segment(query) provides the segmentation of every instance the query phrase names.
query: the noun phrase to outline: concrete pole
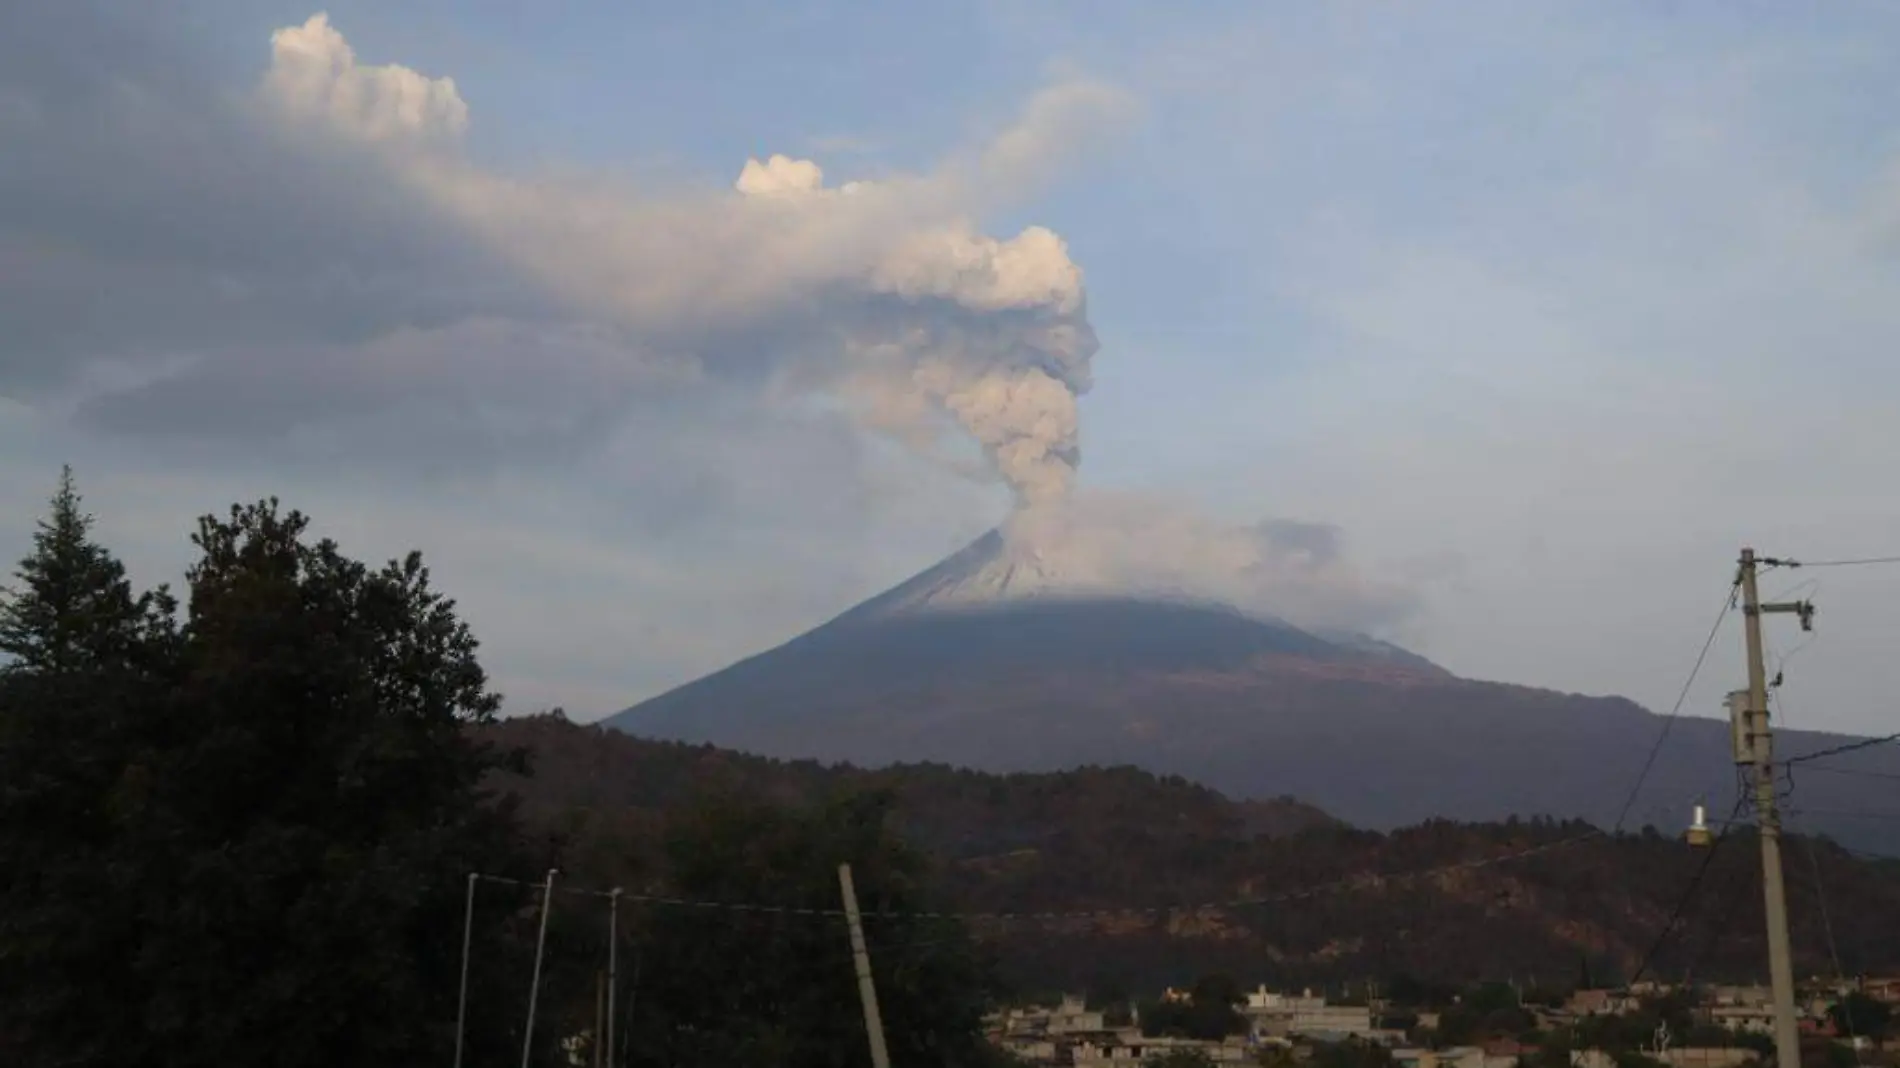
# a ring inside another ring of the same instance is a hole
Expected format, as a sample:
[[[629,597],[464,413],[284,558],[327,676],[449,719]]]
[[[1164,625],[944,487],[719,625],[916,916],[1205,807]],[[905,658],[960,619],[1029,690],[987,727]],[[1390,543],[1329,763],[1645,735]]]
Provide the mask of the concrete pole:
[[[529,1068],[534,1034],[549,915],[551,911],[551,897],[556,871],[550,868],[543,887],[542,903],[527,1018],[522,1050],[521,1068]]]
[[[454,1060],[454,1068],[462,1068],[464,1054],[467,1017],[468,987],[472,938],[473,914],[477,884],[479,877],[478,873],[470,873],[467,880],[464,929],[463,933]]]
[[[614,887],[610,895],[610,908],[607,991],[607,1008],[605,1026],[605,1064],[610,1068],[615,1062],[616,1043],[617,995],[618,970],[617,963],[617,928],[618,902],[622,893],[621,887]]]
[[[851,945],[866,1025],[873,1068],[889,1068],[889,1062],[868,953],[863,934],[860,914],[849,864],[841,864],[838,871]]]
[[[590,1037],[592,1068],[603,1068],[603,1040],[608,1012],[606,997],[606,981],[604,972],[596,971],[596,995],[595,1016]]]
[[[1780,823],[1775,793],[1775,778],[1761,624],[1762,607],[1757,584],[1757,558],[1751,548],[1741,550],[1740,569],[1744,616],[1752,753],[1754,760],[1755,796],[1762,861],[1771,989],[1775,1014],[1775,1039],[1777,1068],[1800,1068],[1799,1035],[1795,1012],[1791,948],[1780,846]],[[1770,610],[1794,610],[1793,606],[1775,605]]]

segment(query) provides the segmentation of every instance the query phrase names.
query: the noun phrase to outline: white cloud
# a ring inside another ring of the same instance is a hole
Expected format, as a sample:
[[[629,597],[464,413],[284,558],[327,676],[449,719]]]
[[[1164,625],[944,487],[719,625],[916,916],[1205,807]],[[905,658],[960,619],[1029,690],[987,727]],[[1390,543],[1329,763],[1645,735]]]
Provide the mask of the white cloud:
[[[778,155],[745,163],[732,194],[652,199],[635,191],[507,177],[477,167],[456,153],[399,151],[388,156],[396,173],[576,311],[608,318],[660,348],[687,353],[715,377],[756,375],[763,366],[803,389],[846,393],[870,411],[868,426],[926,440],[946,418],[976,440],[1020,499],[1042,499],[1069,486],[1079,454],[1075,397],[1088,388],[1096,341],[1086,316],[1082,274],[1059,237],[1039,226],[1002,240],[977,231],[969,212],[1042,182],[1125,111],[1121,95],[1094,84],[1057,85],[1032,98],[1019,119],[967,162],[952,157],[938,173],[826,188],[819,164]],[[360,68],[343,38],[321,18],[280,34],[264,96],[299,114],[321,109],[346,134],[379,140],[391,129],[430,126],[416,101],[453,98],[453,85],[398,68]],[[467,113],[444,104],[441,124],[459,128]]]
[[[271,35],[272,64],[264,88],[275,104],[290,114],[329,122],[353,135],[377,141],[400,137],[444,138],[461,136],[468,124],[468,109],[451,77],[430,78],[402,65],[359,66],[353,49],[329,21],[327,13],[316,13],[301,25],[281,28]]]

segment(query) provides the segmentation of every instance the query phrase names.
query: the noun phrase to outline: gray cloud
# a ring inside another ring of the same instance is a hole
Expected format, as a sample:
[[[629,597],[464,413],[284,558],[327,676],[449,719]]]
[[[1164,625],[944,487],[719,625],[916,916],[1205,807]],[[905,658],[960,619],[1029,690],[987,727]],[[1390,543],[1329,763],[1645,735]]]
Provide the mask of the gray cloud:
[[[351,345],[403,326],[443,326],[478,309],[499,316],[548,305],[512,282],[487,253],[414,192],[388,182],[363,154],[333,143],[296,140],[272,129],[243,98],[197,79],[198,62],[136,16],[84,3],[8,6],[0,16],[0,94],[7,152],[0,181],[0,310],[9,328],[0,343],[0,391],[34,398],[72,384],[99,363],[151,363],[214,348],[312,342]]]

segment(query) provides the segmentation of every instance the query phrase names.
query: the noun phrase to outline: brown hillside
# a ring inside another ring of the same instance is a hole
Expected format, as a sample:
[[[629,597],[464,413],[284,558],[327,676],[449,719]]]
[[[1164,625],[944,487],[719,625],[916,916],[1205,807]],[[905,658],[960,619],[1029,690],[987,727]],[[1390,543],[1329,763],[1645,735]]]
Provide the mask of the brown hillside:
[[[1451,980],[1536,975],[1570,980],[1587,961],[1603,976],[1634,969],[1708,861],[1699,888],[1651,969],[1663,976],[1752,977],[1763,957],[1756,845],[1741,833],[1709,855],[1657,833],[1592,838],[1589,825],[1546,821],[1470,824],[1436,821],[1387,833],[1355,830],[1294,799],[1237,803],[1201,786],[1126,768],[1090,768],[1061,773],[992,775],[927,764],[874,771],[763,759],[707,747],[647,741],[538,716],[494,727],[496,741],[531,752],[536,774],[499,783],[522,797],[532,819],[549,833],[576,881],[660,890],[667,885],[652,845],[669,812],[712,792],[735,791],[796,805],[863,788],[889,787],[898,798],[899,831],[935,859],[942,898],[956,910],[982,914],[1139,909],[1085,919],[983,919],[976,927],[995,942],[1016,979],[1039,985],[1071,985],[1105,980],[1128,985],[1180,981],[1213,970],[1297,985],[1406,972]],[[1788,876],[1797,956],[1804,972],[1831,972],[1818,891],[1823,894],[1848,971],[1900,969],[1900,864],[1866,862],[1825,841],[1793,840]],[[1494,860],[1541,845],[1547,850],[1520,859]]]

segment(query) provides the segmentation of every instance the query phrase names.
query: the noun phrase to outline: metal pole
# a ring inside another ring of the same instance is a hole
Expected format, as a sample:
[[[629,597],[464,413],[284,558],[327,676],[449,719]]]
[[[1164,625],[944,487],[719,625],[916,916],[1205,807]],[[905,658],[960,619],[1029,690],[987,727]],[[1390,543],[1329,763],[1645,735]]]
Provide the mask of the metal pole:
[[[1743,598],[1752,752],[1754,759],[1755,796],[1761,847],[1771,989],[1775,1012],[1775,1039],[1777,1068],[1800,1068],[1798,1027],[1795,1014],[1791,951],[1780,846],[1780,823],[1776,800],[1761,623],[1763,608],[1759,599],[1756,556],[1751,548],[1741,550],[1740,571]]]
[[[630,1062],[631,1038],[633,1034],[635,1005],[640,977],[642,958],[637,946],[634,960],[626,1008],[627,1030],[629,1041],[625,1046],[622,1064]]]
[[[868,953],[863,934],[860,915],[849,864],[839,866],[839,877],[869,1043],[873,1068],[890,1068]]]
[[[592,1068],[603,1068],[603,1037],[605,1029],[605,1019],[608,1013],[606,998],[605,974],[597,970],[596,977],[596,995],[595,1016],[590,1040],[592,1063]]]
[[[556,870],[549,869],[543,889],[541,913],[526,1025],[522,1051],[521,1068],[529,1068],[538,1006],[538,1000],[549,915],[551,911],[551,896]]]
[[[614,887],[610,895],[610,919],[609,926],[607,1007],[605,1025],[605,1045],[606,1055],[604,1063],[610,1068],[615,1062],[616,1041],[617,993],[617,924],[618,902],[622,893],[621,887]]]
[[[463,932],[454,1059],[454,1068],[462,1068],[465,1042],[474,903],[479,874],[470,872],[467,879],[464,928]]]

